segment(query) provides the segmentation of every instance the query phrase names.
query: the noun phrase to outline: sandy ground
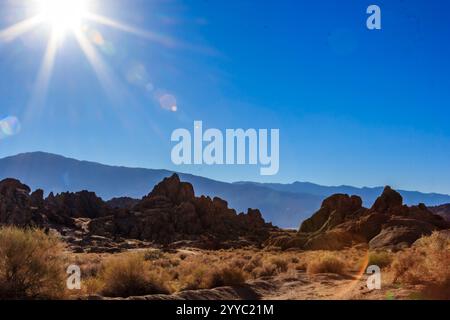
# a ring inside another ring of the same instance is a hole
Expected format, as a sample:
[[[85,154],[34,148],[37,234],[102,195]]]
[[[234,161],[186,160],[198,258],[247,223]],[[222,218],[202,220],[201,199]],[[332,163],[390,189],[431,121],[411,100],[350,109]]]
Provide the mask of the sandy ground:
[[[401,288],[386,284],[381,286],[380,290],[369,290],[367,286],[367,275],[362,275],[361,277],[355,276],[344,276],[332,274],[327,274],[309,275],[303,272],[291,279],[283,279],[282,277],[273,281],[277,284],[276,289],[263,295],[260,299],[279,300],[352,300],[366,299],[373,300],[396,299],[412,299],[419,288]]]
[[[362,300],[392,300],[415,299],[420,298],[417,294],[421,288],[415,287],[402,288],[389,285],[382,286],[381,290],[369,290],[367,287],[367,276],[357,277],[328,274],[309,275],[304,272],[300,272],[289,276],[285,275],[269,279],[249,281],[246,285],[238,287],[224,287],[207,290],[184,291],[173,295],[154,295],[142,297],[133,297],[127,298],[133,300],[246,300]]]

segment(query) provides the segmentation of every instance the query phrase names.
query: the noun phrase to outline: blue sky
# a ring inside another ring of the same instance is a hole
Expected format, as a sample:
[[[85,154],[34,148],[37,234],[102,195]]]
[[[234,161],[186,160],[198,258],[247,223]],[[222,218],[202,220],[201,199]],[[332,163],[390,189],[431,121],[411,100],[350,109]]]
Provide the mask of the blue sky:
[[[5,135],[0,140],[0,156],[39,150],[110,164],[179,170],[226,181],[246,180],[276,182],[308,181],[330,185],[374,186],[387,184],[404,189],[450,193],[450,61],[450,25],[448,1],[391,1],[373,0],[269,1],[97,0],[94,12],[161,36],[155,40],[90,22],[84,32],[101,38],[101,44],[95,47],[107,70],[108,84],[103,86],[73,35],[68,34],[59,46],[45,99],[37,99],[34,88],[49,36],[48,26],[37,27],[12,41],[0,41],[0,120],[12,116],[20,120],[21,128],[13,135]],[[259,166],[174,166],[170,159],[172,131],[177,128],[192,128],[194,120],[202,120],[206,128],[280,128],[280,172],[273,177],[259,176]],[[0,0],[0,30],[26,17],[27,1]],[[382,31],[369,31],[365,26],[367,6],[378,4],[382,11]],[[177,112],[162,107],[159,99],[163,96],[176,100]]]

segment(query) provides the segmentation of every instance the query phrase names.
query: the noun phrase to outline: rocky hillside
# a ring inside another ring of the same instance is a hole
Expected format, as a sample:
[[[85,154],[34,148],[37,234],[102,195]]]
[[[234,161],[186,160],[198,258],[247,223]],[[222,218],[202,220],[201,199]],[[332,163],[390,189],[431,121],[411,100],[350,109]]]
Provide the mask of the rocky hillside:
[[[445,204],[438,206],[430,207],[430,209],[432,212],[441,216],[445,218],[444,219],[450,222],[450,204]]]
[[[76,192],[80,190],[86,190],[95,191],[97,196],[107,200],[114,198],[113,207],[128,208],[137,201],[123,198],[128,197],[139,199],[146,195],[152,188],[164,178],[173,174],[174,172],[163,170],[132,168],[105,165],[93,162],[81,161],[43,152],[31,152],[0,159],[0,180],[5,178],[14,177],[34,189],[43,189],[47,193]],[[297,228],[300,221],[307,219],[311,214],[319,209],[323,199],[337,193],[359,195],[363,200],[363,205],[369,208],[383,191],[383,187],[367,188],[357,188],[349,186],[330,187],[304,182],[296,182],[291,184],[255,183],[246,182],[236,183],[227,183],[189,174],[177,173],[183,181],[191,183],[198,194],[226,199],[230,207],[239,211],[245,211],[250,207],[259,208],[264,215],[264,219],[282,228]],[[403,197],[404,204],[413,205],[420,203],[432,206],[450,202],[450,195],[432,193],[428,194],[413,191],[397,190]]]
[[[68,192],[55,195],[52,193],[45,199],[43,190],[37,190],[32,193],[29,187],[14,179],[6,179],[0,182],[0,224],[23,227],[34,226],[58,231],[71,243],[77,243],[77,250],[82,250],[83,245],[101,242],[101,246],[105,246],[113,249],[117,247],[112,243],[130,239],[134,239],[161,244],[168,244],[177,241],[198,241],[207,247],[220,247],[223,243],[233,241],[258,245],[268,238],[269,232],[275,228],[264,221],[259,210],[249,208],[246,214],[237,214],[235,210],[228,208],[227,202],[219,198],[196,197],[191,184],[180,181],[178,175],[174,174],[170,178],[166,178],[154,188],[152,192],[138,201],[129,198],[115,199],[106,203],[93,192],[83,191],[74,193]]]
[[[273,236],[266,244],[286,248],[294,247],[311,250],[339,250],[357,244],[367,244],[372,248],[389,247],[394,249],[404,246],[409,246],[423,235],[428,235],[437,230],[450,229],[450,223],[446,221],[440,216],[430,211],[425,205],[411,206],[404,205],[402,196],[390,187],[386,187],[381,195],[370,209],[364,208],[360,197],[343,194],[336,194],[324,200],[320,209],[309,218],[303,222],[298,232],[294,235],[282,235]]]
[[[174,174],[170,178],[166,178],[154,188],[152,192],[146,196],[134,206],[132,210],[118,210],[112,215],[106,217],[94,219],[89,223],[89,230],[94,234],[111,237],[116,236],[157,242],[166,244],[182,240],[196,240],[201,239],[211,242],[222,242],[244,238],[249,241],[260,242],[269,236],[269,231],[274,227],[264,221],[258,209],[248,209],[247,213],[236,214],[235,210],[229,208],[227,202],[219,198],[202,197],[195,197],[193,186],[189,183],[181,182],[178,175]]]

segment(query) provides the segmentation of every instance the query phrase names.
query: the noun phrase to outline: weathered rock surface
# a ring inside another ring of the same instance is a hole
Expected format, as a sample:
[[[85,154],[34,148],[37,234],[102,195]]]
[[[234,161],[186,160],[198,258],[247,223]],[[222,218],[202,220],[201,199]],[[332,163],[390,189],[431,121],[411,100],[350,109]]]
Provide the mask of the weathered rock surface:
[[[7,224],[16,225],[22,227],[32,225],[36,216],[35,212],[37,208],[33,206],[37,200],[30,197],[30,188],[19,181],[14,179],[6,179],[0,182],[0,224]]]
[[[113,215],[92,220],[89,227],[91,233],[108,236],[116,236],[151,241],[164,244],[182,240],[197,240],[201,239],[205,242],[217,243],[235,240],[242,238],[259,243],[269,237],[269,231],[273,229],[272,225],[265,223],[259,210],[249,209],[247,214],[236,214],[235,210],[228,208],[227,202],[218,198],[202,197],[195,197],[194,191],[191,184],[180,181],[177,174],[165,179],[156,186],[150,194],[146,196],[134,206],[132,210],[119,210]]]
[[[428,208],[432,211],[432,212],[441,216],[445,219],[445,220],[450,222],[450,204],[446,204],[442,205]]]

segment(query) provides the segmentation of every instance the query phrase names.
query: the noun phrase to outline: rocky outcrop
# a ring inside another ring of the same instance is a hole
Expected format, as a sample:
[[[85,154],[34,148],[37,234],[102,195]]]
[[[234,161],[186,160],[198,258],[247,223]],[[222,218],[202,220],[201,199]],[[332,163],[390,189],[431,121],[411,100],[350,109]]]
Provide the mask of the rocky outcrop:
[[[236,214],[235,210],[228,208],[227,202],[221,199],[202,196],[196,197],[191,184],[180,181],[179,177],[175,174],[159,183],[150,194],[146,196],[134,206],[132,210],[120,210],[111,216],[92,220],[89,226],[91,233],[106,236],[118,236],[156,242],[166,244],[176,241],[185,240],[196,240],[201,239],[213,243],[218,243],[243,238],[260,243],[267,238],[272,227],[263,220],[261,213],[257,210],[249,209],[247,214]]]
[[[160,182],[147,196],[139,200],[128,198],[115,199],[107,203],[92,192],[84,191],[73,193],[67,192],[55,195],[51,193],[45,200],[43,190],[37,190],[32,193],[29,187],[14,179],[6,179],[0,183],[0,225],[15,225],[20,227],[33,226],[57,230],[66,241],[79,253],[87,247],[89,252],[111,252],[129,247],[129,240],[135,239],[138,246],[150,242],[167,245],[179,241],[186,241],[201,245],[206,248],[226,247],[223,243],[233,243],[233,246],[254,244],[258,245],[268,238],[270,231],[275,229],[272,225],[266,223],[258,209],[248,209],[247,213],[237,214],[235,210],[229,208],[227,202],[219,198],[196,197],[192,185],[181,181],[176,174]]]
[[[0,223],[2,224],[15,225],[23,227],[32,225],[34,221],[33,220],[36,216],[36,212],[37,208],[33,207],[34,203],[33,199],[30,196],[30,188],[19,181],[14,179],[6,179],[0,182]]]
[[[428,208],[432,211],[432,212],[443,217],[445,220],[450,222],[450,204],[446,204],[442,205]]]
[[[359,215],[363,209],[361,197],[356,196],[349,196],[345,194],[336,194],[324,200],[320,209],[310,218],[304,221],[301,226],[299,232],[316,232],[322,230],[328,230],[344,222],[346,218]]]
[[[111,213],[105,203],[93,193],[85,191],[74,193],[64,193],[56,195],[51,194],[44,200],[44,191],[39,189],[30,194],[31,190],[28,186],[15,179],[6,179],[0,182],[0,224],[9,225],[13,225],[21,227],[34,226],[45,228],[53,227],[58,228],[74,226],[74,218],[93,218],[101,216],[105,216]]]
[[[286,237],[275,236],[268,240],[267,244],[284,248],[295,247],[311,250],[339,250],[357,244],[363,243],[368,244],[371,248],[409,246],[422,236],[430,234],[434,231],[450,228],[450,224],[441,217],[433,213],[422,204],[410,207],[403,205],[403,199],[399,193],[387,186],[383,192],[370,209],[362,207],[362,202],[359,197],[340,194],[334,195],[324,200],[321,207],[313,216],[302,223],[298,233],[294,236]]]
[[[127,197],[120,197],[118,198],[113,198],[107,201],[106,204],[107,204],[109,208],[116,209],[132,209],[138,202],[139,204],[139,200],[133,198]]]
[[[109,215],[111,210],[101,198],[97,197],[95,193],[86,191],[75,192],[77,193],[65,192],[54,196],[52,192],[45,201],[45,206],[51,211],[58,215],[70,218],[96,218]]]

